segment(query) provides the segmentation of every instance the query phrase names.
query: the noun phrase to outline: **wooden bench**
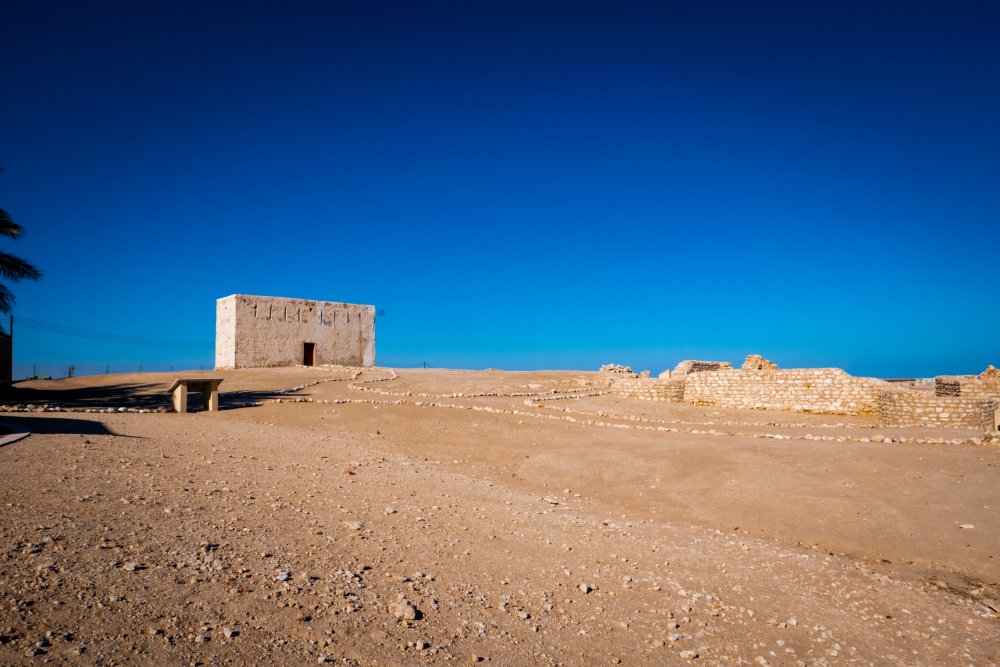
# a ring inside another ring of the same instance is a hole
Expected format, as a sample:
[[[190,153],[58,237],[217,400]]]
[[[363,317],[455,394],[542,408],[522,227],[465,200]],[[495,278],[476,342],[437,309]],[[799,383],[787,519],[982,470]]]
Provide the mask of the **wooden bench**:
[[[218,388],[223,380],[222,378],[177,378],[168,390],[172,395],[173,410],[178,413],[187,413],[187,403],[188,391],[201,391],[206,409],[210,411],[218,411],[219,407],[218,398]]]

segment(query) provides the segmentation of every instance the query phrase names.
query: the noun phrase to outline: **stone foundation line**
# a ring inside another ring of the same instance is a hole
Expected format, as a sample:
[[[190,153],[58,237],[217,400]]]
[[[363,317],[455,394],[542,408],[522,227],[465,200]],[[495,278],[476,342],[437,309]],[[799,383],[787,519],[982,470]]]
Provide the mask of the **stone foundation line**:
[[[271,399],[267,401],[251,401],[228,405],[226,409],[261,406],[269,403],[274,404],[289,402],[325,404],[406,405],[421,407],[470,410],[490,413],[567,422],[587,426],[657,432],[662,432],[784,440],[802,440],[863,443],[878,442],[909,444],[970,444],[974,445],[991,444],[997,441],[990,436],[961,439],[892,437],[877,434],[870,437],[807,435],[800,436],[771,433],[750,433],[712,429],[707,430],[660,425],[614,423],[589,419],[578,419],[571,414],[557,415],[504,408],[409,400],[399,397],[394,400],[380,399],[314,399],[309,397]],[[64,408],[56,406],[33,407],[25,406],[0,406],[1,412],[26,412],[33,411],[56,412],[121,413],[143,413],[166,412],[166,406],[154,409],[120,407],[116,408]],[[354,371],[352,378],[324,378],[296,387],[275,391],[274,393],[292,393],[326,382],[355,380],[362,371]],[[390,375],[351,383],[348,387],[355,390],[382,393],[361,385],[398,379],[399,375],[388,368]],[[553,396],[557,389],[531,396],[535,399],[553,400],[588,397],[577,392],[586,390],[570,390],[578,393],[563,393]],[[507,397],[502,392],[490,392],[483,395],[494,397]],[[612,418],[638,421],[645,419],[629,416]],[[602,395],[609,392],[593,389],[590,396]]]
[[[382,399],[315,399],[308,397],[298,397],[287,399],[273,399],[270,403],[310,403],[340,405],[344,404],[381,405],[407,405],[417,407],[440,408],[468,410],[556,421],[563,421],[581,425],[644,431],[682,433],[700,435],[733,436],[781,440],[803,440],[868,443],[877,442],[908,444],[968,444],[981,445],[988,441],[983,438],[954,439],[934,438],[913,438],[876,435],[869,437],[837,436],[829,436],[806,434],[802,436],[767,433],[747,433],[712,429],[706,430],[637,424],[614,423],[589,419],[578,419],[571,415],[556,415],[512,409],[495,408],[488,406],[481,406],[407,400],[400,398],[394,400]]]
[[[349,385],[349,388],[360,391],[376,393],[382,395],[399,397],[438,398],[463,398],[502,397],[512,398],[523,397],[537,398],[542,401],[544,396],[549,400],[602,395],[610,392],[604,391],[596,391],[585,388],[562,390],[554,388],[545,392],[534,391],[530,392],[486,392],[470,393],[458,392],[447,394],[431,394],[408,391],[402,392],[395,392],[378,388],[361,386],[367,383],[382,380],[398,379],[399,375],[391,378],[381,378],[377,380],[367,380]],[[582,393],[588,391],[593,392],[588,394]]]
[[[552,400],[546,397],[539,397],[525,400],[526,406],[586,416],[602,418],[609,418],[646,423],[665,424],[688,424],[738,426],[777,426],[793,428],[845,428],[876,429],[878,425],[855,425],[840,423],[831,424],[823,423],[819,424],[799,423],[776,424],[772,421],[762,422],[724,420],[714,421],[704,421],[692,419],[664,419],[650,418],[632,415],[619,415],[598,411],[584,411],[566,407],[542,404],[541,401]],[[559,396],[558,398],[573,398],[573,396]],[[608,394],[613,392],[602,392],[594,395]]]
[[[407,400],[401,397],[394,400],[382,399],[314,399],[310,397],[297,397],[288,399],[271,399],[271,403],[294,402],[339,405],[348,404],[371,405],[406,405],[420,407],[468,410],[555,421],[563,421],[582,425],[631,430],[739,437],[750,437],[763,439],[869,443],[874,442],[909,444],[966,444],[981,445],[991,440],[980,437],[962,439],[893,437],[878,434],[868,437],[840,436],[830,436],[807,434],[801,436],[770,433],[752,433],[711,429],[682,428],[659,425],[613,423],[591,419],[578,419],[570,414],[555,415],[521,410],[449,403]],[[353,383],[347,386],[356,389],[362,384],[396,379],[389,377]],[[561,394],[557,397],[544,396],[547,401],[584,396]],[[591,394],[598,395],[608,392],[598,391]],[[535,401],[543,397],[536,394]],[[495,392],[496,397],[504,395]]]

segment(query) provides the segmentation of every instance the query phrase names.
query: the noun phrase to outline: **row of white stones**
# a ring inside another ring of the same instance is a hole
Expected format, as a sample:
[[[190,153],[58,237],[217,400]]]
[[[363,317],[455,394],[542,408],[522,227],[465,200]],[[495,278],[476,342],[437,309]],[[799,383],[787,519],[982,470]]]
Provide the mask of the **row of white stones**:
[[[757,433],[710,429],[700,429],[638,423],[617,423],[594,419],[579,419],[571,414],[551,414],[540,412],[484,406],[407,399],[401,397],[393,399],[314,399],[310,397],[296,397],[289,399],[272,399],[272,403],[294,402],[341,405],[346,404],[373,405],[406,405],[418,407],[466,410],[536,419],[567,422],[585,426],[654,432],[684,433],[698,435],[733,436],[780,440],[804,440],[865,443],[878,442],[909,444],[983,444],[984,438],[914,438],[877,435],[869,437],[839,436],[830,436],[807,434],[801,436],[770,433]]]
[[[876,425],[856,425],[840,423],[828,424],[812,424],[801,422],[797,423],[777,424],[772,421],[764,422],[759,422],[732,420],[707,421],[690,419],[662,419],[650,418],[633,415],[621,415],[598,411],[584,411],[566,407],[542,404],[541,401],[549,400],[543,397],[524,401],[526,406],[559,411],[571,414],[602,418],[611,418],[644,423],[667,424],[687,424],[710,425],[739,426],[777,426],[803,428],[811,426],[817,428],[842,428],[846,427],[859,428],[876,428]]]
[[[545,406],[565,412],[560,415],[513,409],[413,400],[400,397],[394,400],[376,399],[314,399],[310,397],[297,397],[289,399],[279,398],[268,401],[248,401],[228,407],[249,407],[285,402],[331,404],[406,405],[424,407],[468,410],[573,423],[586,426],[655,432],[664,432],[719,436],[748,437],[779,440],[805,440],[866,443],[877,442],[908,444],[984,444],[984,438],[915,438],[874,435],[870,437],[832,436],[805,434],[800,436],[771,433],[751,433],[713,429],[686,428],[666,425],[677,421],[657,423],[663,421],[631,416],[615,416]],[[167,408],[78,408],[54,406],[0,406],[0,411],[11,412],[40,411],[48,412],[131,413],[165,412]],[[542,407],[533,403],[542,400],[557,400],[602,395],[606,391],[592,390],[588,394],[577,392],[559,392],[553,388],[547,395],[535,394],[525,402],[528,407]],[[389,369],[389,375],[350,383],[347,387],[361,391],[373,391],[364,384],[397,380],[399,375]],[[296,387],[275,391],[280,394],[292,393],[326,382],[353,380],[360,376],[361,371],[350,378],[324,378]],[[637,423],[615,423],[591,418],[579,419],[570,413],[632,421]]]
[[[351,389],[379,394],[385,396],[404,397],[409,398],[413,397],[435,399],[458,398],[490,398],[494,397],[515,398],[532,397],[541,400],[545,397],[550,400],[560,398],[568,398],[600,395],[608,392],[603,391],[595,392],[587,388],[562,390],[554,388],[544,392],[535,391],[527,392],[477,392],[473,393],[457,392],[445,394],[433,394],[409,391],[392,391],[380,388],[361,386],[367,383],[383,380],[394,379],[400,377],[393,372],[396,377],[390,378],[380,378],[376,380],[367,380],[349,385]]]

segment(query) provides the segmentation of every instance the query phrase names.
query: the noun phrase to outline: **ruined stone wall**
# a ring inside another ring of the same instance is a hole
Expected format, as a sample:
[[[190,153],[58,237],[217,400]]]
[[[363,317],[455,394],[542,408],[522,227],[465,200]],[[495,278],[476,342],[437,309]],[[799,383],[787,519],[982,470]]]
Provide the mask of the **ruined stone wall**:
[[[743,370],[778,370],[778,365],[758,354],[749,354],[746,358],[740,369]]]
[[[833,414],[873,414],[877,411],[879,392],[887,383],[875,379],[854,377],[839,369],[826,368],[821,369],[747,370],[724,370],[696,373],[685,376],[683,401],[694,404],[741,408],[787,410]]]
[[[997,427],[996,423],[998,404],[996,400],[965,396],[939,396],[927,391],[920,391],[892,388],[880,392],[878,406],[879,422],[881,426],[892,427],[927,426],[955,428],[959,427],[979,429],[985,431],[994,431]]]
[[[995,399],[1000,400],[1000,377],[984,374],[977,376],[943,376],[935,378],[935,395],[940,396],[965,397],[985,399]]]
[[[265,367],[301,365],[305,360],[305,343],[313,343],[313,365],[336,364],[359,366],[373,366],[375,361],[375,306],[295,299],[236,294],[217,300],[216,368]]]
[[[673,401],[678,402],[683,400],[684,386],[684,380],[677,380],[644,378],[616,380],[614,387],[621,397],[655,401]]]
[[[675,367],[672,372],[672,376],[676,377],[701,372],[712,372],[732,368],[731,362],[708,361],[692,360],[684,360]]]

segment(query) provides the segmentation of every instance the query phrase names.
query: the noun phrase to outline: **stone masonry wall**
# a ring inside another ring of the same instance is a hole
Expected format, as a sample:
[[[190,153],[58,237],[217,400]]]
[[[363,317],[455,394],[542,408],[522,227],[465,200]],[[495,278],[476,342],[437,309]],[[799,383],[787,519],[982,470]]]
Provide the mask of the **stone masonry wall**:
[[[839,369],[819,369],[747,370],[723,370],[690,374],[685,377],[683,400],[688,403],[726,407],[785,410],[833,414],[874,414],[878,408],[879,391],[888,383],[875,379],[854,377]]]
[[[671,401],[678,402],[683,400],[684,386],[684,380],[653,379],[649,378],[639,378],[637,379],[623,379],[615,382],[614,387],[622,397],[654,401]]]
[[[216,368],[272,367],[304,364],[306,344],[312,344],[313,365],[336,364],[355,366],[373,366],[375,361],[375,306],[309,300],[236,294],[217,300]]]
[[[983,374],[979,376],[943,376],[935,378],[935,395],[942,396],[963,397],[1000,400],[1000,377]]]
[[[675,367],[672,372],[672,376],[680,376],[703,372],[712,372],[732,368],[731,362],[708,361],[690,360],[684,360]]]
[[[890,427],[924,426],[973,428],[988,431],[996,430],[998,400],[963,396],[940,396],[932,394],[928,391],[919,391],[900,389],[889,389],[879,392],[878,412],[880,425]]]

